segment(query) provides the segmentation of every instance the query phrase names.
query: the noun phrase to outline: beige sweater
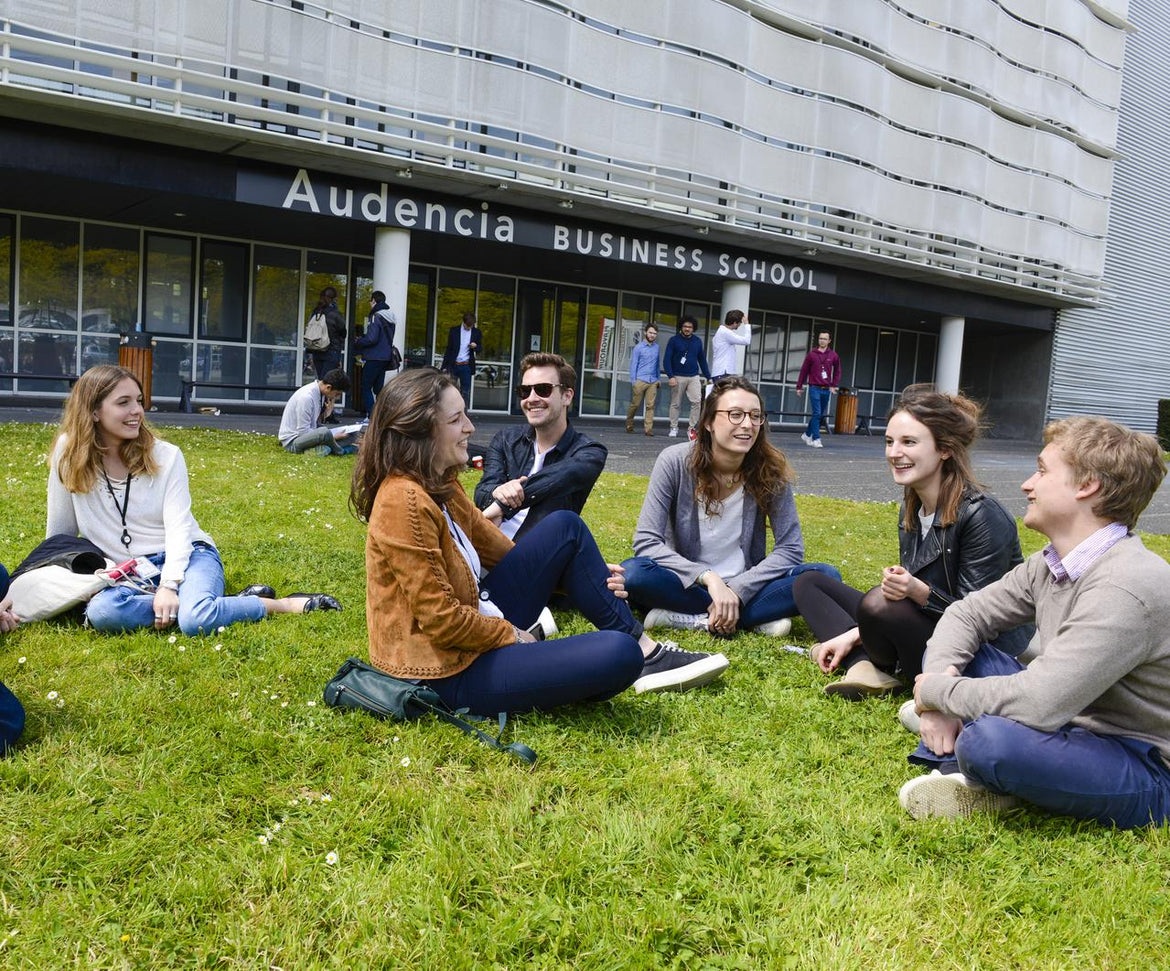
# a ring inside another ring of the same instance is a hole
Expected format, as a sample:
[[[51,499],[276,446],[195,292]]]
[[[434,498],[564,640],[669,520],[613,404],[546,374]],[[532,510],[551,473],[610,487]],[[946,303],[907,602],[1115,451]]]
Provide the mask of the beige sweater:
[[[1137,536],[1126,537],[1106,552],[1076,581],[1057,585],[1039,552],[996,582],[949,606],[928,643],[923,671],[940,674],[953,663],[961,672],[981,643],[991,640],[997,633],[1035,619],[1037,630],[1032,646],[1039,653],[1026,669],[1014,675],[974,679],[946,676],[927,679],[921,694],[923,703],[969,721],[987,713],[1003,716],[1043,731],[1053,731],[1068,723],[1104,735],[1121,735],[1153,743],[1170,762],[1170,564],[1144,546]]]

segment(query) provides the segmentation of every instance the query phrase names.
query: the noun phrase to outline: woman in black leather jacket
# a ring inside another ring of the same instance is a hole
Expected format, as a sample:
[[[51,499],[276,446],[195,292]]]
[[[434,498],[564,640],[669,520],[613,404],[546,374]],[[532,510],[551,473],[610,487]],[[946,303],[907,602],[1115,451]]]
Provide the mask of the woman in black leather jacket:
[[[881,583],[865,594],[819,573],[798,577],[793,593],[798,607],[819,642],[810,653],[825,673],[844,667],[844,677],[825,686],[825,693],[854,700],[908,686],[919,672],[926,644],[947,605],[996,580],[1023,560],[1015,520],[997,500],[981,492],[973,476],[969,453],[980,429],[980,406],[963,396],[940,393],[929,385],[909,385],[888,416],[885,451],[895,482],[905,489],[899,525],[900,564],[884,569]],[[1018,654],[1027,646],[1027,631],[1020,629],[1002,634],[995,644],[1007,653]]]

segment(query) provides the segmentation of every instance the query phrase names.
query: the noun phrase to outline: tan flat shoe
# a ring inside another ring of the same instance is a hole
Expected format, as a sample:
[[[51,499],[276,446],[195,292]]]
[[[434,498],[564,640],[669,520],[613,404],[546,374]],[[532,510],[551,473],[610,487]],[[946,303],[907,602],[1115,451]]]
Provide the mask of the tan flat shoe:
[[[823,690],[826,695],[852,701],[858,701],[867,697],[887,694],[903,687],[901,682],[878,668],[870,660],[861,660],[846,670],[843,677],[826,685]]]

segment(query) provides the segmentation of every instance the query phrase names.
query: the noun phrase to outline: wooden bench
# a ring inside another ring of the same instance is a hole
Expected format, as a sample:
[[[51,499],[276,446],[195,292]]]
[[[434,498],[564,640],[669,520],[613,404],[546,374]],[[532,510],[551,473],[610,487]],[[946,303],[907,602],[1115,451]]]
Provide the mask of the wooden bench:
[[[79,375],[67,374],[50,374],[4,371],[0,371],[0,379],[40,380],[47,381],[67,381],[71,388],[79,378]]]
[[[216,382],[181,378],[182,389],[180,399],[180,409],[188,414],[192,412],[191,396],[196,386],[207,388],[285,392],[291,393],[299,390],[300,386]]]

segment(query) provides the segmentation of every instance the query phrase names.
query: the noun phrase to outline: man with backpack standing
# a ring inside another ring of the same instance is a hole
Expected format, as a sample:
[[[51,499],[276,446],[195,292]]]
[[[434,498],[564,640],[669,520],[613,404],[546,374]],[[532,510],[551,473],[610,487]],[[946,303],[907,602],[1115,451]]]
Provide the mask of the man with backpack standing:
[[[361,393],[363,414],[368,417],[372,414],[375,399],[384,382],[387,370],[396,370],[402,359],[394,346],[396,323],[394,314],[387,305],[384,292],[377,290],[371,294],[370,304],[371,308],[365,333],[354,338],[354,350],[361,353],[363,361]]]
[[[337,306],[337,292],[329,285],[321,291],[317,304],[306,323],[303,340],[305,348],[310,352],[317,379],[321,381],[328,372],[341,367],[347,332],[345,321]]]

